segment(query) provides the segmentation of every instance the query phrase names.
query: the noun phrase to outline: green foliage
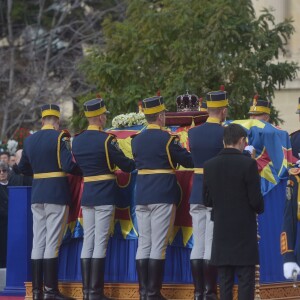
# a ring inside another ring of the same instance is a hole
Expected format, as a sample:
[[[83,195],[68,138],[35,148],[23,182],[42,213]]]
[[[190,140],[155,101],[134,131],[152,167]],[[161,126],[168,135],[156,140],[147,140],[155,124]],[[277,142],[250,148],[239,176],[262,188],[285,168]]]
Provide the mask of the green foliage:
[[[256,19],[251,0],[164,0],[158,1],[132,0],[128,2],[126,19],[122,22],[114,22],[108,17],[103,24],[106,46],[100,49],[95,47],[83,63],[82,68],[90,82],[96,85],[104,98],[108,100],[108,105],[113,114],[135,111],[139,100],[156,94],[159,89],[164,97],[169,109],[175,110],[175,97],[187,90],[200,96],[211,90],[218,90],[221,83],[230,94],[230,118],[235,119],[247,118],[247,113],[254,94],[258,93],[263,97],[273,98],[275,89],[285,84],[286,80],[291,80],[295,78],[298,67],[296,63],[276,60],[281,54],[285,54],[285,45],[294,31],[291,19],[275,24],[273,16],[267,9]],[[278,112],[272,108],[272,120],[277,124],[281,121],[278,117]]]

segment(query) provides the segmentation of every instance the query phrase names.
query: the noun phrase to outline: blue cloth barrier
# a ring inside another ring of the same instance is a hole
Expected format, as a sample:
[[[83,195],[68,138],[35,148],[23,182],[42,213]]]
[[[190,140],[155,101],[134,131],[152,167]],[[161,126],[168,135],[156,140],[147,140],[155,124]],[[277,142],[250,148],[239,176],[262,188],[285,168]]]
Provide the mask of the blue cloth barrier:
[[[30,206],[30,198],[31,188],[27,187],[10,187],[9,192],[9,214],[8,237],[7,276],[6,288],[2,294],[25,295],[24,282],[31,281],[30,257],[32,242],[32,216]],[[261,237],[259,244],[261,264],[260,271],[260,283],[271,283],[285,281],[283,276],[282,267],[282,259],[280,253],[280,237],[285,199],[286,180],[283,180],[265,196],[265,213],[258,218],[259,222],[259,233]],[[128,283],[137,282],[137,278],[135,268],[135,257],[138,240],[125,240],[120,238],[112,237],[109,241],[107,252],[105,282],[111,282]],[[189,259],[191,249],[182,247],[170,246],[167,249],[167,255],[164,282],[169,283],[179,283],[183,284],[192,282]],[[80,256],[82,245],[82,238],[73,238],[62,245],[59,258],[59,279],[62,281],[81,281],[80,264]]]
[[[259,223],[259,234],[261,238],[259,242],[260,262],[261,262],[260,271],[260,282],[265,283],[285,281],[282,269],[282,260],[280,252],[280,236],[282,224],[285,199],[286,180],[282,180],[279,184],[274,187],[265,197],[265,213],[258,217]],[[135,268],[135,257],[137,245],[137,240],[126,240],[113,237],[109,240],[107,252],[106,269],[105,278],[106,282],[137,282],[137,278]],[[164,283],[192,283],[189,259],[191,249],[182,247],[170,246],[167,249]],[[73,281],[77,281],[81,280],[80,269],[80,253],[82,245],[82,239],[73,239],[61,247],[60,256],[60,266],[59,275],[61,280]]]

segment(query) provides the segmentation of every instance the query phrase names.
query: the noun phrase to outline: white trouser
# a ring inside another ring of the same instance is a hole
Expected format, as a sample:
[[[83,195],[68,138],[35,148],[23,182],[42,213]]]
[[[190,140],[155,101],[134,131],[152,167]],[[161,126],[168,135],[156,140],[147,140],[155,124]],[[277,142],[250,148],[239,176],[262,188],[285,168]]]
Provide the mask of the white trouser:
[[[82,250],[81,254],[81,258],[102,258],[106,257],[106,250],[110,232],[110,230],[114,216],[114,205],[102,205],[100,206],[83,206],[82,209],[83,221],[84,237]]]
[[[175,219],[176,209],[176,205],[172,204],[168,204],[160,203],[161,204],[137,205],[136,208],[136,212],[138,228],[139,237],[138,238],[138,247],[136,255],[136,259],[145,259],[149,258],[154,259],[165,259],[167,245],[168,245],[169,238],[172,232]]]
[[[203,205],[199,204],[190,204],[190,214],[192,218],[193,230],[193,236],[194,244],[191,253],[190,259],[203,259],[210,260],[211,256],[211,252],[213,235],[213,230],[214,224],[211,220],[211,208],[207,208]]]
[[[65,231],[68,219],[69,207],[65,205],[52,204],[44,203],[36,203],[31,205],[31,209],[33,214],[33,245],[31,255],[31,259],[47,259],[54,258],[58,257],[59,250]]]

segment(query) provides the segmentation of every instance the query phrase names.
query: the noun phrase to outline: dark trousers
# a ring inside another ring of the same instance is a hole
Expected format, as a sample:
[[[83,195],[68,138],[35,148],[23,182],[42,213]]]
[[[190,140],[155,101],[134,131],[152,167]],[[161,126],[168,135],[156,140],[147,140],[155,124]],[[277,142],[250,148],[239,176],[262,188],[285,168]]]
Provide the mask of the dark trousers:
[[[220,291],[220,300],[233,300],[233,291],[232,291],[234,283],[234,278],[236,274],[238,281],[238,300],[254,300],[255,280],[255,266],[221,266],[223,267],[218,267],[218,271]]]

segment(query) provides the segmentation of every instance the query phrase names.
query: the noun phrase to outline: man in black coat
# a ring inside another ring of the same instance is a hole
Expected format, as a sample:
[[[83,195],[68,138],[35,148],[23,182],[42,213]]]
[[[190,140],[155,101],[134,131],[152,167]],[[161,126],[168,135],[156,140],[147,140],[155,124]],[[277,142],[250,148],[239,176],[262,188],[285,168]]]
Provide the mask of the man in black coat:
[[[255,265],[259,263],[256,214],[261,214],[264,210],[264,203],[260,188],[260,179],[257,168],[256,161],[247,156],[243,155],[242,152],[245,147],[247,134],[241,126],[236,124],[230,124],[224,131],[224,144],[225,148],[220,152],[218,156],[208,161],[204,165],[204,182],[203,190],[204,204],[208,207],[213,207],[212,217],[214,221],[214,225],[212,251],[211,263],[218,267],[221,300],[231,300],[235,273],[239,282],[238,299],[243,300],[254,300],[255,274]]]

